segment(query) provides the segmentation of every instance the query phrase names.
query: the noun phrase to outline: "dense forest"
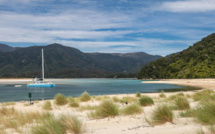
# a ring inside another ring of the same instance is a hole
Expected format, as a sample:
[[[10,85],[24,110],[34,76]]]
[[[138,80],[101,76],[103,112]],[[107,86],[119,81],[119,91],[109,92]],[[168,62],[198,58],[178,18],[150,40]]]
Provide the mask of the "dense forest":
[[[147,54],[143,52],[131,53],[84,53],[77,49],[70,47],[61,45],[56,43],[45,46],[34,46],[30,47],[18,48],[14,48],[4,44],[0,44],[0,78],[13,78],[22,77],[26,78],[41,77],[41,49],[44,48],[45,66],[45,77],[54,78],[86,78],[93,77],[104,78],[111,77],[109,78],[118,77],[136,77],[137,74],[142,66],[147,64],[162,57]]]
[[[204,38],[200,41],[191,46],[187,49],[180,52],[167,57],[161,58],[155,61],[154,61],[147,65],[142,67],[140,72],[139,72],[137,77],[140,79],[146,79],[151,78],[155,79],[170,78],[214,78],[215,76],[215,33],[212,34]]]

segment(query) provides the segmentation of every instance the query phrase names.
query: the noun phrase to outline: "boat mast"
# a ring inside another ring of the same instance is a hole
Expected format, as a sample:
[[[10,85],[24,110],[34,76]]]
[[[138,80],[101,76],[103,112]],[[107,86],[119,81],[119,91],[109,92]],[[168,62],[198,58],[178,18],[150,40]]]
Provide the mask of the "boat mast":
[[[42,51],[42,79],[44,82],[44,61],[43,48]]]

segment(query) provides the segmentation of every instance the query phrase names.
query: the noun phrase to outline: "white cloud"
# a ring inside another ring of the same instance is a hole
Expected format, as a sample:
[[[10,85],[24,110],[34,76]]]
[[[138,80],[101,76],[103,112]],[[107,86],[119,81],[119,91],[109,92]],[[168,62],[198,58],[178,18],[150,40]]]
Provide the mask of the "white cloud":
[[[170,1],[162,3],[160,9],[173,12],[201,12],[214,11],[215,9],[215,1],[213,0],[182,0],[178,1],[171,1],[170,3]]]

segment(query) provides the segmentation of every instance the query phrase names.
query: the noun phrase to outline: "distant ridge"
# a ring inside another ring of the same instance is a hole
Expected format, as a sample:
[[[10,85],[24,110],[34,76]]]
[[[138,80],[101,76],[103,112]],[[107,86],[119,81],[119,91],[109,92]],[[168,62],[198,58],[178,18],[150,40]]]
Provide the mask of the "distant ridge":
[[[0,51],[5,52],[9,52],[15,50],[15,48],[5,44],[1,44],[0,42]]]
[[[158,79],[167,78],[215,78],[215,33],[212,34],[204,38],[200,41],[191,46],[187,49],[182,51],[181,52],[170,55],[167,57],[161,58],[155,61],[154,61],[147,65],[142,67],[141,71],[137,74],[139,79],[150,78]]]
[[[0,53],[0,77],[25,77],[30,78],[37,77],[41,77],[41,49],[44,48],[45,66],[45,77],[60,78],[84,78],[95,77],[99,78],[104,77],[108,77],[113,78],[116,74],[118,78],[120,77],[135,77],[139,70],[142,65],[145,65],[157,59],[161,58],[161,56],[155,56],[140,52],[136,53],[113,54],[109,53],[84,53],[79,50],[78,49],[62,45],[57,43],[53,43],[46,46],[36,46],[20,48],[12,49],[5,51],[4,49],[4,53]]]

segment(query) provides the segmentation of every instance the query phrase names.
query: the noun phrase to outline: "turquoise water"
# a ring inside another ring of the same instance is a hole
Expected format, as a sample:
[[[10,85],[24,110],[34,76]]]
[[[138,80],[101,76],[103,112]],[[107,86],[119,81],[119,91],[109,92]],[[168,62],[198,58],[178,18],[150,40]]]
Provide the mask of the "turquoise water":
[[[54,97],[57,93],[61,93],[65,95],[66,96],[72,96],[74,97],[79,96],[85,91],[86,91],[91,95],[100,95],[121,94],[127,94],[139,92],[145,93],[156,92],[160,92],[161,89],[172,89],[183,88],[182,86],[178,86],[169,84],[158,84],[146,83],[142,83],[141,84],[142,80],[127,79],[56,79],[52,80],[56,85],[56,87],[50,88],[28,87],[26,85],[22,85],[19,87],[15,87],[15,85],[5,85],[1,84],[0,87],[0,102],[13,101],[26,100],[30,99],[28,97],[28,93],[31,92],[32,94],[32,100],[51,99],[55,98]]]

